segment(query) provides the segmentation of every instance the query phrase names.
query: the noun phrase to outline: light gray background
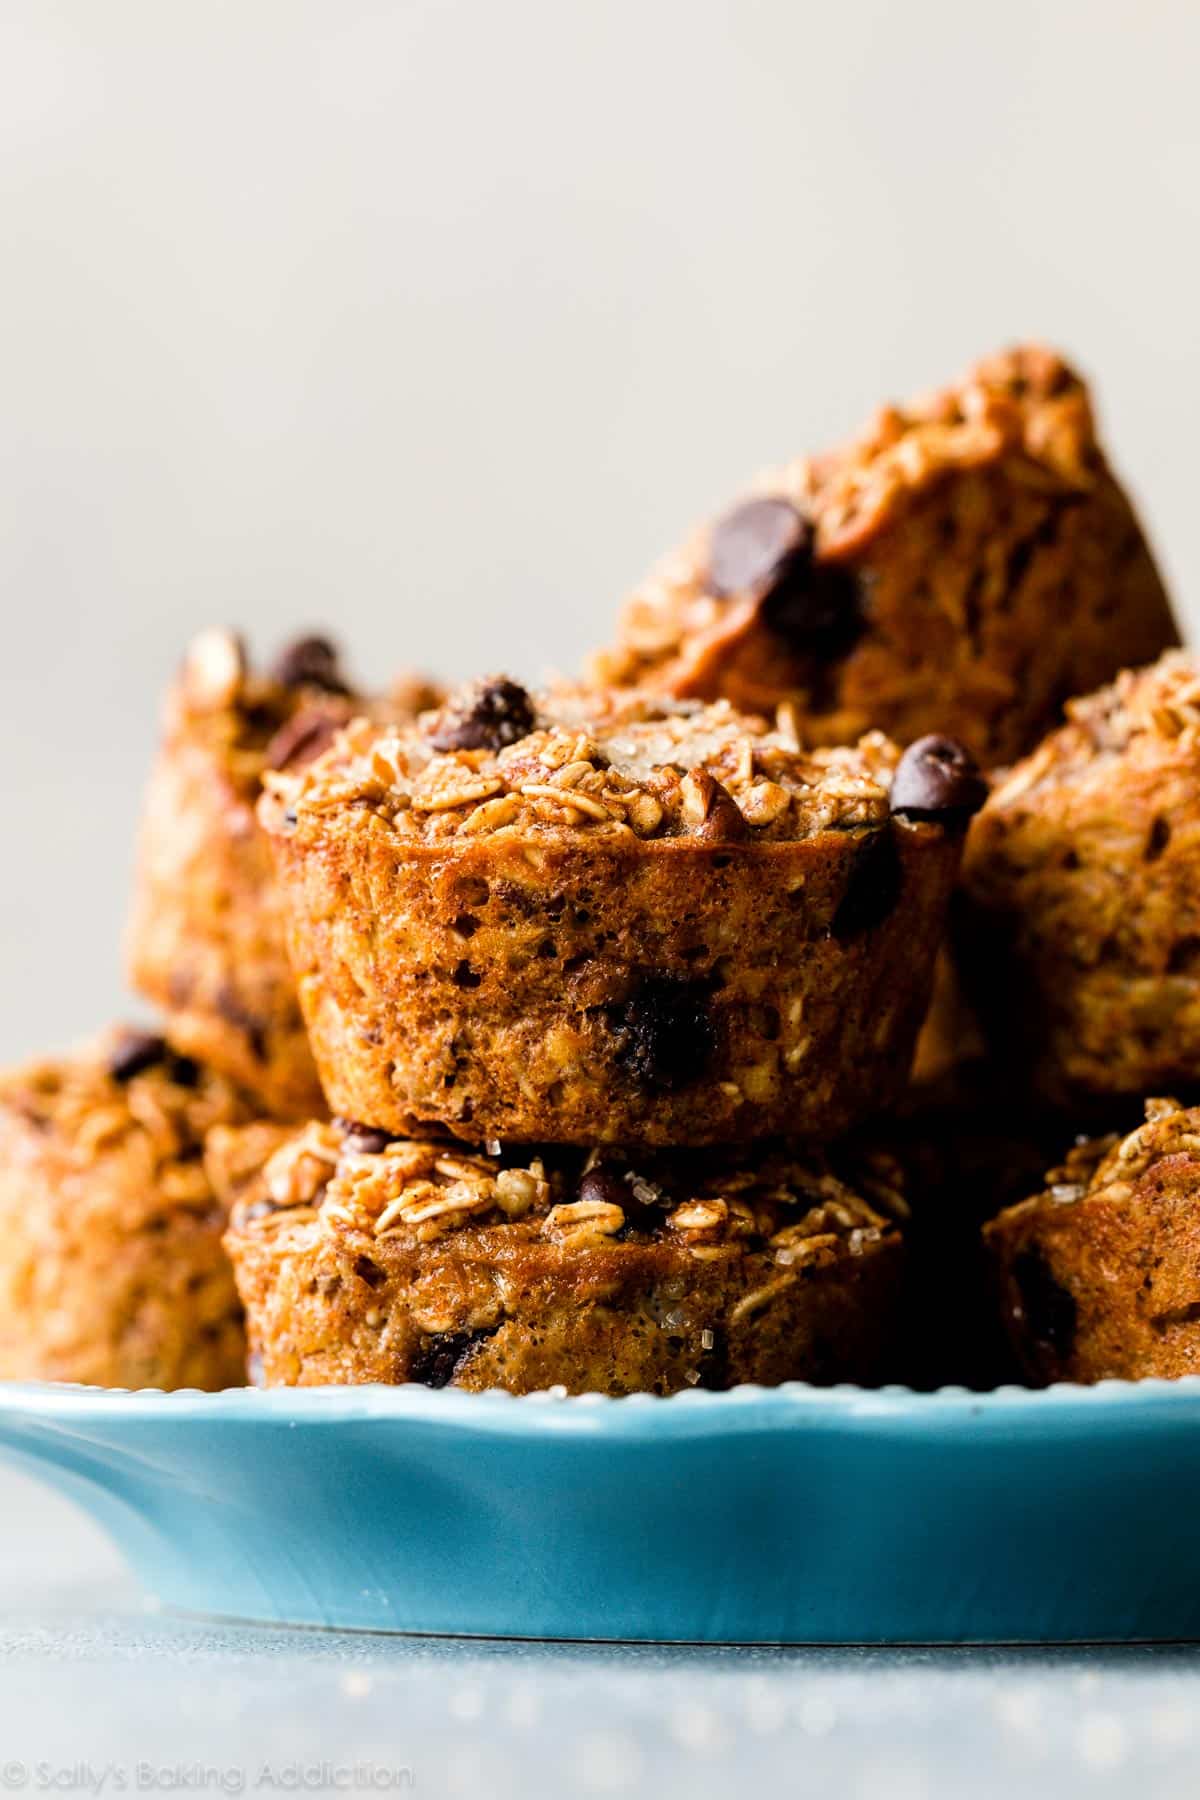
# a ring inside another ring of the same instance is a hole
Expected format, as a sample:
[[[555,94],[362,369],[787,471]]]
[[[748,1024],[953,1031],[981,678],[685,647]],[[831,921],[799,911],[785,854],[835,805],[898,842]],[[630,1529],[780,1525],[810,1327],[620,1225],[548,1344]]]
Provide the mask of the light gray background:
[[[10,1058],[91,1029],[122,1005],[117,947],[133,826],[161,686],[193,627],[236,620],[265,648],[298,623],[333,622],[365,677],[407,661],[453,672],[571,666],[606,630],[615,600],[653,555],[763,463],[845,434],[884,396],[935,383],[976,354],[1025,333],[1060,341],[1095,375],[1115,458],[1139,492],[1186,609],[1200,574],[1195,528],[1200,226],[1196,7],[1167,0],[853,0],[386,0],[5,0],[0,9],[0,760],[4,813],[0,924],[0,1056]]]

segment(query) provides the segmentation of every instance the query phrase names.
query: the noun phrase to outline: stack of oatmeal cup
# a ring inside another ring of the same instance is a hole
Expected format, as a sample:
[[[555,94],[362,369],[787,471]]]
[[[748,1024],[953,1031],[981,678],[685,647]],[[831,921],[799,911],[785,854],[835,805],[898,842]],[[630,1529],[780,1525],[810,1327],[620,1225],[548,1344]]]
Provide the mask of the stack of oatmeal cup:
[[[1132,1272],[1173,1206],[1200,1187],[1200,1159],[1181,1170],[1200,1116],[1163,1100],[1134,1140],[1106,1143],[1066,1180],[1072,1204],[1035,1195],[987,1227],[1001,1290],[989,1313],[979,1277],[983,1219],[1032,1190],[1093,1102],[1200,1072],[1200,1025],[1200,927],[1178,897],[1200,871],[1200,830],[1177,830],[1176,807],[1200,808],[1200,669],[1179,655],[1062,716],[1063,703],[1176,641],[1169,605],[1135,516],[1097,446],[1086,389],[1051,352],[1025,348],[978,365],[955,388],[878,420],[848,448],[779,469],[653,571],[582,680],[535,694],[506,675],[474,680],[446,696],[410,679],[355,695],[325,639],[303,638],[261,675],[231,632],[205,632],[184,660],[147,803],[128,953],[134,985],[163,1012],[163,1035],[125,1030],[0,1080],[1,1373],[136,1386],[221,1386],[250,1378],[270,1385],[375,1382],[620,1394],[799,1380],[875,1382],[914,1373],[914,1310],[924,1315],[928,1380],[961,1379],[975,1312],[1006,1324],[1031,1376],[1110,1374],[1119,1343],[1146,1374],[1200,1351],[1200,1310],[1175,1297],[1179,1331],[1127,1330],[1093,1256],[1102,1212],[1117,1265]],[[1140,927],[1114,923],[1121,892],[1137,894]],[[951,901],[962,918],[955,958],[945,953]],[[1122,1212],[1112,1192],[1125,1176],[1142,1184]]]

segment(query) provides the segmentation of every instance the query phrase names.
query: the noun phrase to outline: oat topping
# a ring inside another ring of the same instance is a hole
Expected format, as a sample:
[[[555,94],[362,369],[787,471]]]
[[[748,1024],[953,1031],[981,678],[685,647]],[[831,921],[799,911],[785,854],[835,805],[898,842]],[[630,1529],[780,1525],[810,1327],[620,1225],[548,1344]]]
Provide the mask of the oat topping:
[[[894,1190],[875,1173],[863,1183],[874,1187],[873,1205],[819,1160],[801,1162],[785,1151],[769,1151],[750,1169],[728,1159],[665,1154],[624,1169],[613,1153],[559,1151],[518,1161],[498,1155],[465,1153],[433,1141],[395,1139],[377,1151],[358,1149],[352,1125],[313,1123],[294,1133],[266,1160],[257,1189],[247,1188],[235,1223],[275,1228],[280,1220],[311,1219],[319,1232],[359,1231],[412,1244],[428,1244],[468,1224],[491,1227],[517,1224],[573,1251],[645,1237],[673,1239],[697,1256],[726,1254],[739,1244],[770,1245],[778,1262],[801,1264],[847,1245],[853,1255],[878,1239],[903,1209]]]
[[[1033,753],[1014,766],[993,793],[996,807],[1013,805],[1048,782],[1077,779],[1108,782],[1111,757],[1161,756],[1167,746],[1182,757],[1200,759],[1200,659],[1185,650],[1168,651],[1149,667],[1122,671],[1111,685],[1066,703],[1067,724],[1046,738]]]
[[[368,697],[356,694],[341,671],[336,645],[325,636],[304,636],[283,647],[268,672],[254,667],[242,636],[226,628],[210,628],[196,635],[185,653],[180,678],[168,697],[165,723],[167,736],[203,744],[219,761],[234,789],[249,800],[258,797],[264,768],[296,767],[326,750],[337,729],[358,717],[406,721],[440,701],[440,690],[424,679],[402,671],[384,694]]]
[[[283,648],[272,667],[271,673],[275,681],[288,688],[310,687],[333,694],[348,695],[351,691],[341,671],[337,646],[324,635],[308,635],[295,639]]]
[[[219,709],[237,705],[247,673],[247,660],[244,642],[235,632],[219,628],[210,628],[198,634],[189,647],[184,660],[182,682],[187,701],[199,710]]]
[[[59,1148],[84,1164],[137,1140],[154,1166],[198,1156],[208,1131],[219,1125],[244,1126],[254,1111],[225,1078],[175,1053],[159,1038],[117,1027],[75,1053],[42,1059],[0,1077],[0,1105],[42,1132],[53,1133]],[[207,1195],[199,1163],[194,1163],[187,1185]]]
[[[1030,346],[980,361],[962,384],[901,406],[881,407],[871,428],[847,450],[817,463],[810,478],[821,494],[821,538],[824,545],[842,547],[850,537],[887,516],[904,490],[921,484],[935,470],[986,464],[1013,448],[1029,457],[1028,480],[1085,492],[1096,480],[1095,427],[1086,390],[1071,369],[1051,350]]]
[[[675,1230],[688,1233],[720,1231],[726,1225],[729,1215],[728,1203],[722,1198],[694,1201],[677,1208],[668,1215],[668,1222]]]
[[[1162,1160],[1179,1155],[1200,1156],[1200,1108],[1186,1108],[1172,1098],[1151,1098],[1145,1102],[1145,1122],[1123,1137],[1115,1133],[1095,1138],[1080,1137],[1062,1164],[1048,1173],[1044,1192],[1020,1203],[1010,1211],[1035,1208],[1047,1200],[1066,1207],[1102,1192],[1106,1199],[1119,1201],[1129,1197],[1138,1183]]]
[[[411,728],[350,724],[330,751],[306,768],[269,775],[265,818],[284,826],[349,807],[367,811],[405,838],[439,841],[451,837],[583,828],[616,837],[789,840],[827,830],[878,826],[888,817],[888,789],[898,752],[880,733],[870,733],[855,747],[802,752],[787,730],[774,730],[720,702],[704,707],[638,695],[607,695],[562,688],[542,697],[525,719],[514,703],[496,704],[506,729],[487,743],[447,723],[475,718],[481,703],[476,687]],[[514,715],[531,728],[512,737]],[[516,686],[493,677],[488,692]]]
[[[322,668],[320,681],[309,678],[317,672],[317,643],[333,657],[333,648],[323,640],[307,640],[286,650],[277,670],[266,674],[252,667],[243,639],[231,631],[213,628],[197,635],[185,654],[180,680],[168,695],[165,723],[167,739],[201,745],[218,760],[235,792],[252,801],[257,796],[267,761],[277,765],[324,748],[329,735],[319,729],[318,720],[342,724],[357,710],[332,661]]]
[[[543,1221],[542,1229],[547,1235],[557,1238],[569,1249],[584,1249],[623,1230],[626,1215],[620,1206],[602,1201],[580,1200],[554,1206]]]
[[[678,657],[686,665],[689,642],[709,640],[719,648],[723,630],[737,631],[738,609],[783,601],[779,616],[768,620],[795,648],[825,654],[845,647],[859,626],[852,592],[838,592],[842,562],[888,526],[910,493],[949,471],[983,467],[1007,454],[1025,457],[1030,486],[1085,493],[1096,481],[1097,453],[1089,400],[1081,382],[1054,352],[1031,346],[984,360],[957,386],[908,404],[881,408],[868,430],[839,450],[820,457],[803,457],[759,475],[740,505],[661,560],[625,606],[619,644],[591,659],[593,680],[635,686]],[[799,565],[806,576],[796,600],[777,579]],[[814,589],[813,572],[825,577]]]
[[[1188,746],[1195,748],[1200,738],[1200,661],[1186,650],[1169,651],[1147,668],[1123,671],[1109,687],[1067,704],[1068,717],[1090,738],[1097,750],[1123,751],[1141,736],[1156,736],[1169,740],[1186,738]]]

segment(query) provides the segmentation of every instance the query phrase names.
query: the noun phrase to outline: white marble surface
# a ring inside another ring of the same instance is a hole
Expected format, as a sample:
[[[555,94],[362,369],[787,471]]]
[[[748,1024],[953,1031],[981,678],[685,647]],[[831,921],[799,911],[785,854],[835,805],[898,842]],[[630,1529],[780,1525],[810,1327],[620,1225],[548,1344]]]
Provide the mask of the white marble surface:
[[[1194,1800],[1200,1736],[1200,1647],[1076,1650],[702,1650],[510,1644],[280,1631],[150,1613],[103,1538],[59,1498],[4,1472],[0,1500],[8,1527],[0,1547],[0,1790],[12,1793],[386,1793],[558,1800],[564,1794],[652,1794],[659,1800],[751,1793],[915,1800],[934,1795],[1059,1800],[1076,1793]]]

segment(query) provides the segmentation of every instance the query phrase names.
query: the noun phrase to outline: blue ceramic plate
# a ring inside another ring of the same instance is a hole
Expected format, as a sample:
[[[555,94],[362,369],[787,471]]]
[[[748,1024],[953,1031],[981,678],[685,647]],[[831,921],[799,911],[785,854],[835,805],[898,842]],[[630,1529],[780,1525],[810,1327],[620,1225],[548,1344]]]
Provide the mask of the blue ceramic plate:
[[[1200,1379],[986,1394],[787,1387],[619,1400],[374,1388],[128,1394],[52,1385],[0,1385],[0,1448],[72,1496],[106,1526],[148,1588],[166,1604],[207,1613],[320,1626],[524,1637],[752,1642],[1045,1641],[1200,1637]]]

